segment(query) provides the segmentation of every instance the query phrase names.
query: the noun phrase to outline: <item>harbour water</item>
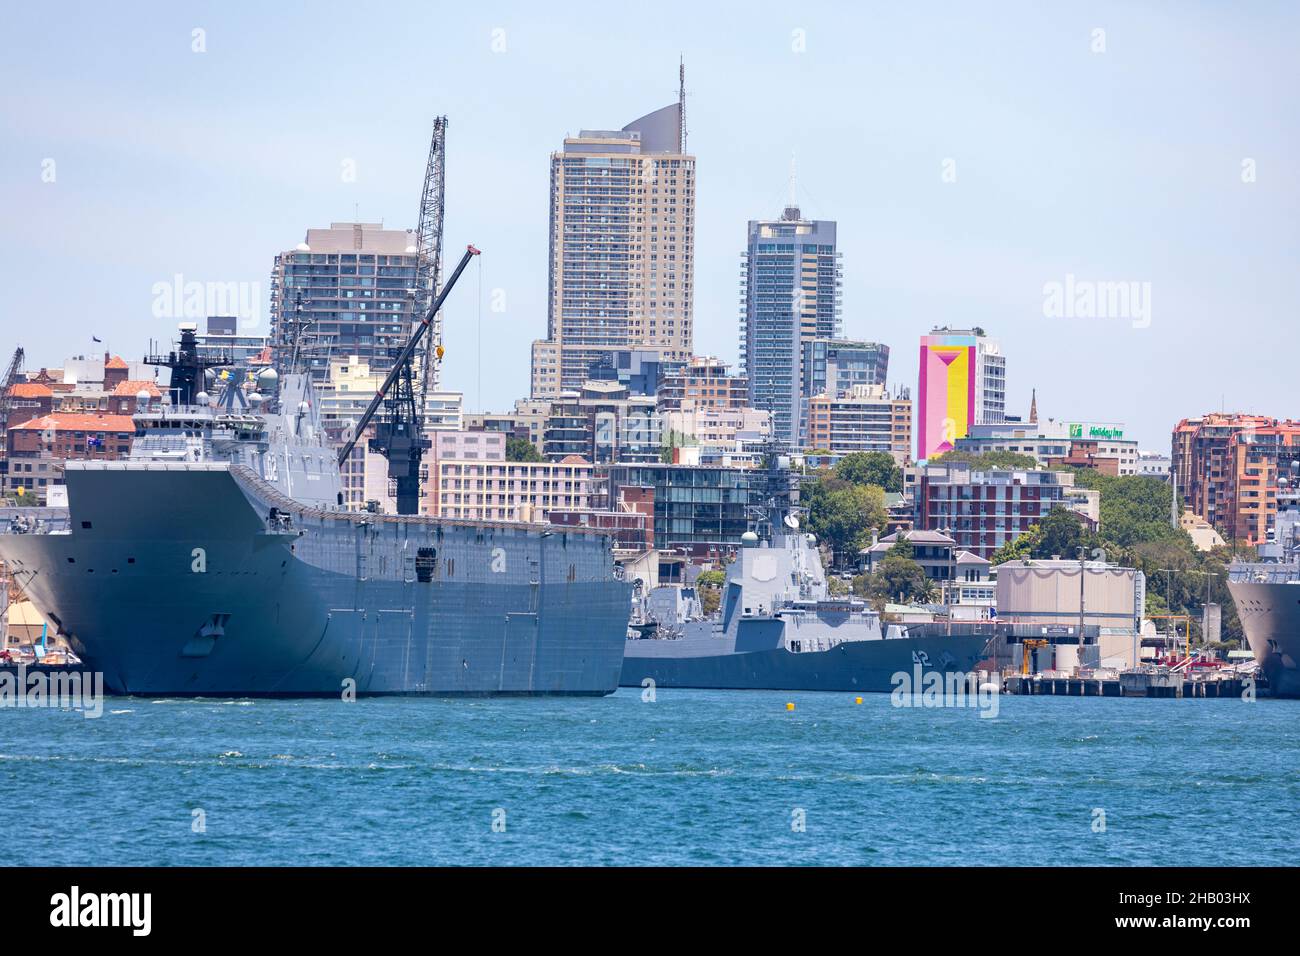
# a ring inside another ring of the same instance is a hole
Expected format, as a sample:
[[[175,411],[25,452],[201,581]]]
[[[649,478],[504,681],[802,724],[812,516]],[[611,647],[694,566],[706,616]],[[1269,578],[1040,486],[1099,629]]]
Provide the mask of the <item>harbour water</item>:
[[[168,700],[110,697],[99,720],[59,710],[0,709],[0,789],[11,865],[485,864],[841,864],[1294,865],[1298,850],[1294,814],[1300,803],[1300,701],[1142,700],[1001,697],[996,719],[981,718],[978,709],[895,708],[887,695],[758,692],[660,691],[654,703],[629,688],[603,699]]]

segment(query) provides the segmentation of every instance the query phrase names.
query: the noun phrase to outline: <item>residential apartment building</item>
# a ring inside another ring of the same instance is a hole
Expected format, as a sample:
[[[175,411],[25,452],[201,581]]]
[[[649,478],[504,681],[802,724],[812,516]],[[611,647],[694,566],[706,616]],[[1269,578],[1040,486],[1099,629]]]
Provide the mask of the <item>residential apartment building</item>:
[[[698,406],[686,410],[666,411],[660,413],[663,442],[675,446],[694,446],[699,448],[701,463],[716,462],[724,458],[752,458],[747,450],[764,445],[770,438],[770,416],[768,412],[746,407],[735,408]]]
[[[322,420],[327,423],[358,422],[384,382],[387,372],[374,368],[363,355],[334,356],[327,361],[327,374],[318,389]],[[459,430],[464,426],[463,405],[463,393],[432,390],[425,395],[423,422],[425,430]]]
[[[689,361],[662,376],[657,393],[658,406],[661,411],[689,410],[694,408],[735,409],[748,407],[748,383],[744,376],[729,374],[729,366],[718,358],[693,356]]]
[[[1300,457],[1300,422],[1257,415],[1215,413],[1181,421],[1173,430],[1171,467],[1176,489],[1186,508],[1218,530],[1226,539],[1256,544],[1266,539],[1266,531],[1273,525],[1277,510],[1277,480],[1280,468],[1290,469],[1290,463]]]
[[[534,342],[532,358],[532,398],[551,398],[582,385],[592,364],[611,352],[632,348],[656,350],[665,362],[683,362],[692,354],[695,190],[695,157],[685,153],[681,106],[676,103],[635,120],[619,130],[586,130],[565,139],[562,150],[551,155],[550,254],[547,340]]]
[[[504,460],[505,434],[485,433],[466,433],[454,439],[442,434],[435,446],[438,452],[430,462],[430,514],[452,519],[527,522],[546,521],[551,511],[579,512],[592,510],[593,497],[593,466],[575,455],[556,462],[515,462]],[[479,448],[471,449],[472,440],[482,441]],[[461,457],[443,457],[443,450]]]
[[[891,454],[900,466],[910,461],[912,435],[912,403],[908,391],[904,389],[896,396],[891,396],[882,384],[859,384],[835,395],[819,394],[809,400],[806,445],[810,450],[825,451],[836,457],[857,452],[882,452]]]
[[[270,291],[270,338],[278,351],[277,360],[286,362],[295,328],[305,328],[303,354],[316,382],[326,381],[331,357],[359,356],[374,373],[386,373],[414,330],[417,251],[412,231],[385,229],[381,223],[336,222],[323,229],[308,229],[303,244],[275,256]],[[436,389],[436,365],[432,384]]]
[[[740,338],[742,373],[747,377],[749,405],[770,412],[774,440],[792,448],[798,446],[803,395],[804,345],[816,339],[837,339],[841,330],[842,255],[836,250],[836,222],[804,219],[798,206],[787,206],[779,219],[749,221],[742,263]]]
[[[812,397],[824,394],[833,396],[845,393],[859,385],[887,385],[889,346],[880,343],[823,338],[816,338],[803,345],[802,408],[800,443],[802,447],[811,447],[808,442],[808,402]]]
[[[464,416],[465,429],[472,431],[484,431],[499,432],[531,442],[540,454],[544,453],[546,423],[552,414],[553,403],[549,400],[517,399],[513,412],[500,412],[469,413]]]
[[[1017,539],[1033,525],[1038,523],[1055,507],[1065,507],[1066,490],[1074,487],[1074,475],[1067,472],[1003,470],[974,471],[966,464],[929,465],[920,471],[916,497],[917,527],[924,530],[941,531],[954,539],[957,547],[988,559],[1003,545]]]
[[[554,462],[574,455],[596,464],[616,462],[654,462],[660,459],[661,427],[654,396],[631,395],[626,387],[614,382],[587,381],[578,392],[565,393],[553,403],[545,425],[543,440],[543,455]]]

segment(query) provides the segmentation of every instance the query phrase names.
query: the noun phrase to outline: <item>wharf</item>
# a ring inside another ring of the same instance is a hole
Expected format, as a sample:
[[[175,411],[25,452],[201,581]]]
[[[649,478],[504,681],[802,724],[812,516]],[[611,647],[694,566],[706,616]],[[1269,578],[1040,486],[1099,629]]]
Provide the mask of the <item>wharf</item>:
[[[1004,693],[1020,695],[1094,697],[1187,698],[1241,698],[1247,682],[1239,676],[1192,680],[1176,673],[1166,674],[1131,671],[1123,672],[1116,677],[1090,677],[1028,676],[1016,675],[1004,677],[1002,683]]]

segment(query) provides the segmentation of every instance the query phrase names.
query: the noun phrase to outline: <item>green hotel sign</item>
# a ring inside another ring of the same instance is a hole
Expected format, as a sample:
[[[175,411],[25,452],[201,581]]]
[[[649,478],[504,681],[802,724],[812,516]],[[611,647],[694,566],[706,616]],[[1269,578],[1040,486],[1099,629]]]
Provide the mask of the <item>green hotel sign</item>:
[[[1081,439],[1085,437],[1095,439],[1102,439],[1119,440],[1123,438],[1123,430],[1112,426],[1094,425],[1085,425],[1081,423],[1069,423],[1069,437],[1073,439],[1077,438]]]

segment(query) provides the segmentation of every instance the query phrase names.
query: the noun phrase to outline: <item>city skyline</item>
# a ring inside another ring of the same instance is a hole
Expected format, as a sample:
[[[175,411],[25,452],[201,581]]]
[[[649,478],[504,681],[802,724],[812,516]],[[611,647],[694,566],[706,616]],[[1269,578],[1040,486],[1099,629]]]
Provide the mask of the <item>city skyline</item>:
[[[21,283],[9,301],[15,336],[37,365],[92,351],[92,334],[132,361],[186,316],[155,316],[155,284],[186,281],[259,284],[261,332],[267,331],[271,260],[315,225],[357,219],[413,229],[432,115],[448,113],[446,250],[482,246],[482,340],[473,293],[448,306],[443,387],[465,392],[467,410],[504,409],[529,392],[529,341],[546,336],[548,158],[565,135],[624,122],[675,100],[678,56],[686,57],[688,152],[699,159],[695,277],[695,352],[735,363],[735,264],[747,220],[777,217],[785,198],[790,153],[799,156],[799,202],[806,216],[837,221],[845,279],[843,337],[892,346],[891,388],[917,384],[914,342],[936,325],[984,327],[1009,357],[1007,413],[1025,415],[1034,387],[1042,417],[1122,421],[1144,446],[1163,450],[1177,421],[1220,409],[1290,417],[1286,348],[1276,346],[1294,313],[1297,187],[1283,172],[1298,143],[1283,122],[1298,106],[1287,30],[1255,17],[1208,11],[1194,24],[1163,12],[1104,6],[1069,15],[1018,7],[982,14],[954,7],[922,24],[890,11],[759,9],[741,25],[719,11],[694,10],[693,44],[664,25],[636,22],[638,70],[626,70],[626,51],[589,45],[585,33],[546,22],[528,8],[473,14],[397,8],[408,29],[393,32],[344,8],[322,25],[288,11],[156,12],[127,24],[95,10],[64,21],[30,10],[14,11],[12,37],[57,32],[59,42],[6,51],[6,103],[9,146],[0,157],[4,202],[23,227],[0,238],[0,251]],[[1110,319],[1052,305],[1049,285],[1147,283],[1142,307]],[[321,37],[345,24],[356,32],[358,57],[320,64]],[[442,38],[427,75],[409,78],[418,32],[438,29]],[[835,84],[841,94],[820,105],[802,94],[813,83]],[[744,94],[759,68],[772,82],[760,104]],[[1208,50],[1231,67],[1212,75],[1201,67]],[[98,71],[103,79],[88,95],[83,76]],[[927,50],[906,60],[892,49]]]

